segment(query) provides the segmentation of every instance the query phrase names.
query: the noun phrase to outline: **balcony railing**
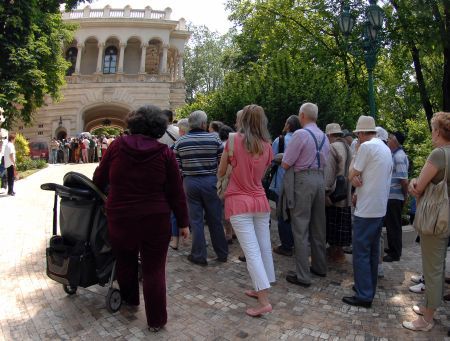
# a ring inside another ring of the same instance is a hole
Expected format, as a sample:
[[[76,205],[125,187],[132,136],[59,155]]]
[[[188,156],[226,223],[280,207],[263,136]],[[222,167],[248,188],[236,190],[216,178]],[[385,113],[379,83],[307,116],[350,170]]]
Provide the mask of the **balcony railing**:
[[[178,79],[174,79],[172,75],[168,74],[91,74],[87,75],[81,74],[75,74],[66,77],[67,84],[76,84],[99,83],[137,83],[141,82],[145,83],[162,82],[180,82],[184,84],[184,80]]]
[[[108,5],[101,9],[91,9],[89,5],[83,9],[67,12],[63,12],[62,15],[64,20],[102,19],[117,19],[146,20],[150,19],[153,20],[171,20],[172,9],[168,7],[163,11],[159,10],[152,10],[149,5],[144,9],[133,9],[129,6],[127,6],[123,9],[113,9]],[[181,18],[178,22],[176,29],[182,31],[186,30],[186,22],[184,18]]]
[[[148,6],[144,9],[132,9],[129,5],[123,9],[114,9],[108,6],[102,9],[91,9],[90,6],[86,6],[84,9],[69,11],[71,12],[63,12],[63,19],[75,19],[98,18],[124,18],[147,19],[166,20],[170,20],[172,10],[169,8],[167,8],[163,11],[157,10],[153,10]]]

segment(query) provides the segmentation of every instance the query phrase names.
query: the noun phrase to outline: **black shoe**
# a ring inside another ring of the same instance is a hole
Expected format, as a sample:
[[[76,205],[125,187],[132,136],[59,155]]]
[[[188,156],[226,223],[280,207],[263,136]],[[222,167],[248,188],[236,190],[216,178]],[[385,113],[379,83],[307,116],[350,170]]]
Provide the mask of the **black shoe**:
[[[9,196],[15,196],[15,192],[11,192],[13,193],[8,193]]]
[[[326,274],[319,273],[312,269],[314,268],[310,267],[310,272],[315,275],[321,277],[326,277]]]
[[[363,301],[359,299],[354,296],[347,296],[342,298],[342,301],[347,304],[354,306],[357,306],[366,308],[370,308],[372,304],[372,302],[370,301]]]
[[[388,254],[392,253],[390,252],[392,251],[388,248],[384,248],[384,252]]]
[[[388,254],[389,255],[384,256],[383,258],[383,262],[391,262],[398,261],[401,259],[398,257],[394,257]]]
[[[347,254],[352,254],[352,246],[344,246],[343,249],[344,253]]]
[[[233,243],[233,239],[228,239],[227,241],[228,245],[232,245]]]
[[[246,259],[245,255],[241,255],[237,257],[239,258],[238,259],[242,262],[246,262]]]
[[[355,285],[353,285],[352,288],[352,289],[355,293],[357,291]]]
[[[308,283],[304,283],[299,281],[296,275],[290,274],[289,273],[286,277],[286,280],[290,283],[298,285],[306,288],[310,286],[312,284]]]
[[[274,253],[285,256],[291,256],[293,255],[293,251],[292,250],[288,250],[284,249],[280,244],[280,246],[274,247],[273,250]]]
[[[188,255],[187,257],[188,261],[189,261],[194,264],[202,266],[207,266],[208,264],[206,260],[198,260],[194,259],[192,255]]]
[[[226,263],[227,261],[227,257],[217,257],[215,260],[218,262]]]

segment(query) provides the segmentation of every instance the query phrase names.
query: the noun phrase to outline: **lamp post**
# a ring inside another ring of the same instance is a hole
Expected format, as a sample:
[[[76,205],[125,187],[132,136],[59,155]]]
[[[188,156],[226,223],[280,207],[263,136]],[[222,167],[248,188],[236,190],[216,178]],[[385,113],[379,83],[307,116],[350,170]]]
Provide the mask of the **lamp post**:
[[[373,72],[376,64],[377,53],[379,48],[379,43],[378,34],[382,27],[384,18],[384,11],[376,4],[377,0],[369,0],[369,6],[367,6],[365,13],[365,19],[363,29],[362,46],[364,53],[365,62],[368,73],[368,87],[369,99],[370,115],[375,118],[376,114],[376,108],[374,88]],[[348,38],[355,24],[355,20],[350,11],[350,7],[346,2],[339,17],[339,27],[345,38]]]

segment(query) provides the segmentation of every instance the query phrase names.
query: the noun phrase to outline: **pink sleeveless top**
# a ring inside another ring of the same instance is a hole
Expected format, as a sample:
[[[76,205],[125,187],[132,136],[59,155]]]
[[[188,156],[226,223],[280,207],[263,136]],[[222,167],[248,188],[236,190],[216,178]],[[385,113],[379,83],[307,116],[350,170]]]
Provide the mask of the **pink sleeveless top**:
[[[256,156],[252,156],[245,148],[243,144],[243,135],[239,133],[234,135],[234,144],[233,148],[234,154],[233,169],[228,186],[225,193],[225,218],[229,220],[230,216],[249,213],[270,212],[270,207],[263,188],[261,180],[264,175],[266,169],[270,164],[273,158],[273,154],[271,146],[268,142],[264,143],[264,151],[262,155]],[[228,152],[229,148],[228,141],[224,149]]]

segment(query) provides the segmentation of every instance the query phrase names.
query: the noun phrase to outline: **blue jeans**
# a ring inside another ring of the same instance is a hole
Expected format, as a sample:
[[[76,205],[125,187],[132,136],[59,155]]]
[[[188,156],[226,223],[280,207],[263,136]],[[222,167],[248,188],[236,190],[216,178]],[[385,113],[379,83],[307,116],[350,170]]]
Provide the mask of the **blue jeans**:
[[[293,250],[294,244],[292,230],[290,222],[284,220],[282,216],[282,215],[277,217],[278,232],[281,244],[282,249],[289,251]],[[274,192],[273,193],[277,204],[278,206],[278,195]]]
[[[57,163],[57,156],[58,150],[52,149],[51,151],[52,159],[52,163],[55,164]]]
[[[175,237],[178,237],[179,235],[179,229],[177,225],[177,221],[175,216],[172,210],[171,213],[170,217],[171,225],[171,235]]]
[[[362,301],[371,302],[375,295],[377,283],[379,258],[380,252],[380,240],[382,228],[383,217],[377,218],[365,218],[354,216],[353,229],[353,266],[356,294],[355,296]]]
[[[184,189],[186,194],[187,200],[190,224],[192,236],[192,243],[191,254],[194,260],[203,261],[207,261],[207,254],[204,230],[204,216],[208,226],[210,234],[212,246],[218,257],[222,259],[226,259],[228,255],[228,245],[226,240],[222,222],[222,204],[217,194],[216,183],[217,185],[217,177],[214,175],[207,175],[203,176],[186,176],[183,180]]]

